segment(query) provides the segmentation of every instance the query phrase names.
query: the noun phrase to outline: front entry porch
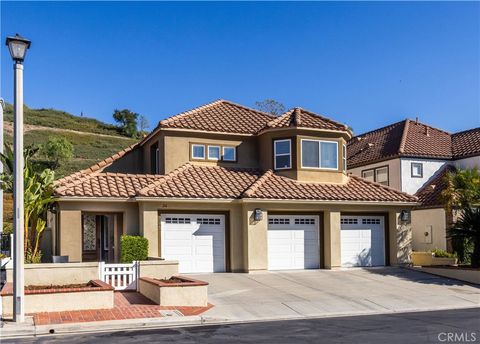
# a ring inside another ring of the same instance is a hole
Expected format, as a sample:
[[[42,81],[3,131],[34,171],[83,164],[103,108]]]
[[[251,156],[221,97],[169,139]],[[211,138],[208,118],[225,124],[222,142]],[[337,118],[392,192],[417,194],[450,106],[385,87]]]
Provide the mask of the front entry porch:
[[[119,261],[120,247],[120,237],[122,234],[122,213],[98,213],[84,212],[82,215],[82,261],[84,262],[101,261],[109,263],[114,263]]]

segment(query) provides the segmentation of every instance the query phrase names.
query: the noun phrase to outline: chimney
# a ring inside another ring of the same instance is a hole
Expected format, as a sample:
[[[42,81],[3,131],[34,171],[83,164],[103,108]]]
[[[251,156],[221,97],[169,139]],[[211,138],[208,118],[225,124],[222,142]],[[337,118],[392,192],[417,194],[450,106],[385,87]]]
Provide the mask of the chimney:
[[[429,127],[427,126],[425,126],[425,134],[428,138],[430,136],[429,133]]]

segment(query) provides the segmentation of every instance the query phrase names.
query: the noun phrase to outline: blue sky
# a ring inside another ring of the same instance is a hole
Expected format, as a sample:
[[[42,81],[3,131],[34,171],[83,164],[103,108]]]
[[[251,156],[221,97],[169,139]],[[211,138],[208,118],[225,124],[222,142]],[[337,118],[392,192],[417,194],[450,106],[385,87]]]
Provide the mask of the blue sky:
[[[419,117],[421,121],[449,131],[456,131],[480,126],[480,3],[412,2],[393,3],[253,2],[164,3],[160,2],[9,2],[1,1],[1,95],[8,101],[12,101],[12,68],[7,48],[3,44],[5,37],[17,32],[34,41],[25,61],[25,102],[31,107],[52,107],[110,122],[113,108],[127,108],[147,116],[152,129],[160,119],[222,97],[252,107],[257,99],[274,98],[289,107],[300,106],[348,124],[358,134],[402,119]]]

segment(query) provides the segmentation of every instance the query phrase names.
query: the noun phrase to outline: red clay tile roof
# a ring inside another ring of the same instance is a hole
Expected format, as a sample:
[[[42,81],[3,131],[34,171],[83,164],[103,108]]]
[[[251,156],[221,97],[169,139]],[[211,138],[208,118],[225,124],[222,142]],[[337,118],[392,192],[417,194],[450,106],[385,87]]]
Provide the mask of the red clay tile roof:
[[[241,198],[258,199],[291,200],[348,201],[415,202],[417,198],[375,183],[369,182],[357,177],[350,177],[349,182],[343,185],[330,184],[303,183],[285,177],[279,176],[270,171],[263,173],[254,169],[236,169],[187,163],[181,167],[164,176],[105,173],[97,172],[66,183],[55,191],[58,197],[119,197],[123,198],[146,197],[197,199],[237,199]]]
[[[103,197],[126,198],[135,197],[140,190],[164,177],[157,175],[135,174],[107,173],[92,173],[85,175],[80,175],[75,178],[71,178],[69,182],[66,182],[56,188],[55,192],[56,196],[63,197]]]
[[[429,208],[444,207],[441,199],[441,194],[446,186],[445,182],[445,178],[447,174],[455,171],[455,167],[450,165],[446,165],[439,171],[434,176],[434,177],[418,190],[415,195],[417,196],[421,204],[419,208]]]
[[[338,122],[332,120],[314,113],[297,107],[288,111],[282,115],[267,123],[267,127],[272,128],[284,128],[289,127],[308,128],[321,129],[343,131],[348,131],[347,126]]]
[[[188,163],[173,171],[160,180],[139,191],[137,196],[146,197],[169,197],[192,198],[223,198],[232,199],[239,198],[246,189],[260,177],[260,171],[252,169],[233,169],[214,166],[195,165]]]
[[[248,134],[253,135],[263,128],[270,121],[274,118],[274,116],[237,104],[224,100],[219,100],[186,112],[181,113],[161,121],[158,127],[165,128],[176,128],[197,130],[213,132]]]
[[[480,154],[480,127],[473,129],[456,133],[452,135],[452,152],[456,159],[460,158],[467,157]]]
[[[131,151],[139,145],[139,143],[136,143],[126,148],[103,160],[93,165],[88,168],[74,173],[70,175],[64,177],[55,181],[55,187],[59,188],[71,182],[73,182],[81,178],[86,177],[95,172],[103,170],[106,167],[110,165],[115,161],[119,159]]]
[[[392,202],[416,202],[416,197],[407,194],[379,184],[367,181],[359,177],[351,176],[346,184],[331,184],[307,183],[296,181],[292,179],[274,174],[273,171],[268,171],[248,190],[244,194],[245,198],[263,199],[302,200],[337,201]]]
[[[348,158],[347,167],[352,168],[398,157],[417,157],[443,159],[452,159],[452,154],[451,135],[446,132],[418,122],[407,119],[379,129],[360,135],[349,140],[347,151]]]

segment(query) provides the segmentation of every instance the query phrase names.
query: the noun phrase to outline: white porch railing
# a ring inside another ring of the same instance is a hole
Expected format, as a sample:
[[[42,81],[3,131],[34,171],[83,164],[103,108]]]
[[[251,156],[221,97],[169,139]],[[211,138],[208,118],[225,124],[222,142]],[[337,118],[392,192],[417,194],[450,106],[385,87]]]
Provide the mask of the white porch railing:
[[[104,262],[99,262],[99,279],[115,288],[115,290],[137,290],[137,282],[139,274],[139,263],[135,262],[128,264],[107,264]]]

